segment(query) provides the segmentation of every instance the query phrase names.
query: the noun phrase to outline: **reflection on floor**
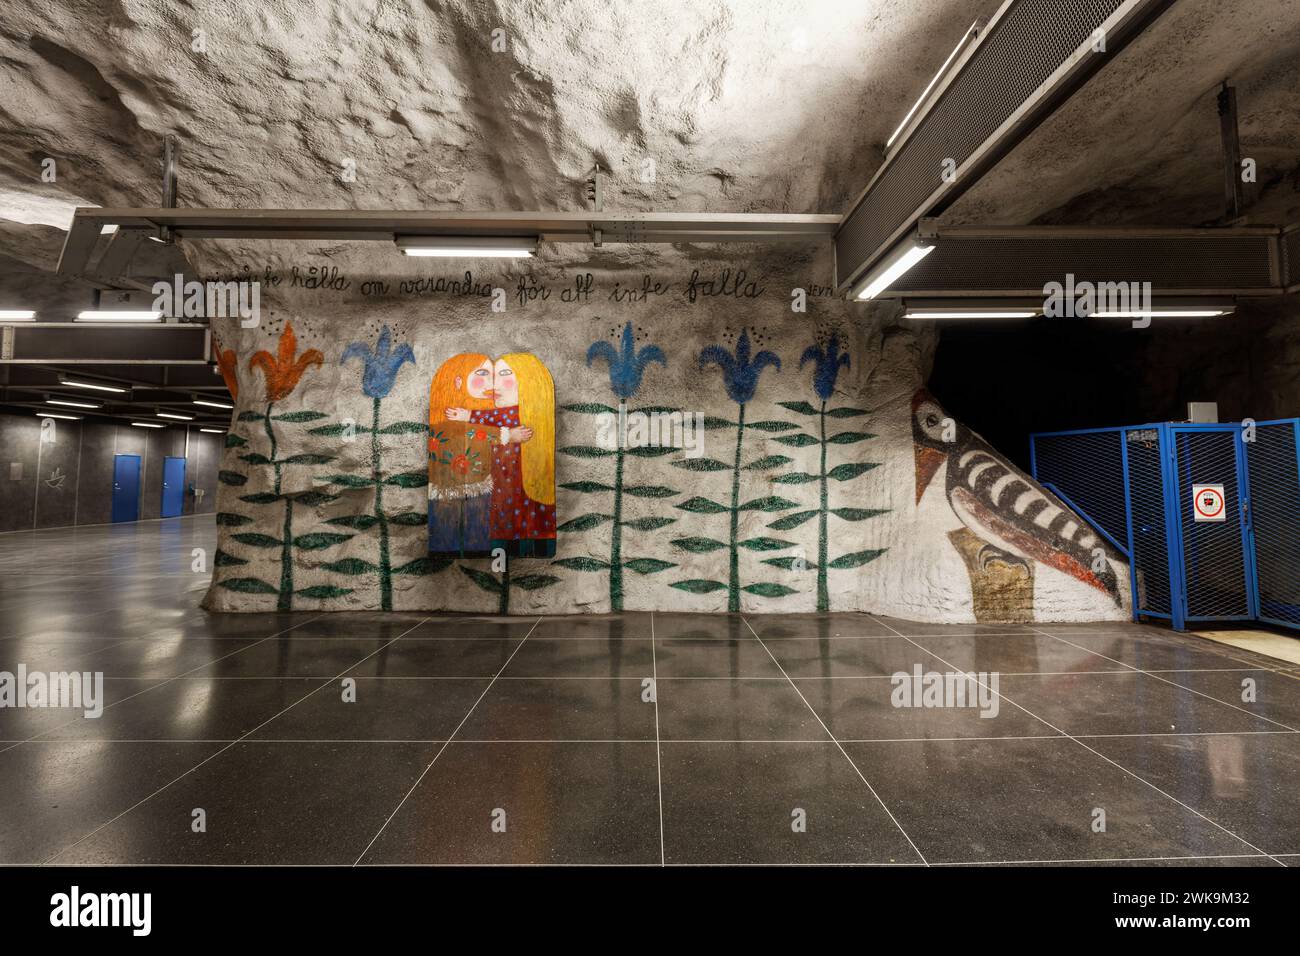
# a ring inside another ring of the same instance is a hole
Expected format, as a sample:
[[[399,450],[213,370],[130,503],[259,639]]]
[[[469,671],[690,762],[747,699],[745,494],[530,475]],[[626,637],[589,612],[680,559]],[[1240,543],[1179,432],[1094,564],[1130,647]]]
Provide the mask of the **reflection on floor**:
[[[860,615],[745,617],[631,613],[609,618],[495,620],[399,614],[209,616],[197,608],[207,577],[190,571],[192,547],[215,548],[212,520],[201,518],[0,536],[0,672],[102,671],[106,707],[98,720],[67,709],[0,707],[0,863],[317,863],[930,864],[1096,860],[1277,865],[1300,862],[1300,669],[1252,652],[1136,625],[935,626]],[[894,707],[895,672],[978,672],[970,706]]]

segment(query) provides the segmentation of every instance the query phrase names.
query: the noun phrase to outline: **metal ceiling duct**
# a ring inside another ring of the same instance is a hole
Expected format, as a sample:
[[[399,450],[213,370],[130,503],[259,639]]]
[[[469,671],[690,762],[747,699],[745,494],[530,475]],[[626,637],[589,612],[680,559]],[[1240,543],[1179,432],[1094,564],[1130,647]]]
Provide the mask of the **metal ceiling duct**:
[[[953,64],[842,222],[835,236],[837,289],[845,293],[922,219],[932,217],[951,204],[1061,103],[1107,63],[1173,0],[1007,0]],[[1104,31],[1104,52],[1098,52],[1093,45],[1098,30]],[[945,178],[945,166],[953,168],[953,175]]]
[[[1077,283],[1151,282],[1153,295],[1269,295],[1282,293],[1281,230],[1271,227],[1224,229],[1168,229],[1064,227],[997,227],[953,226],[938,228],[934,252],[893,283],[883,297],[1042,297],[1048,282],[1063,282],[1067,274],[1074,275]]]

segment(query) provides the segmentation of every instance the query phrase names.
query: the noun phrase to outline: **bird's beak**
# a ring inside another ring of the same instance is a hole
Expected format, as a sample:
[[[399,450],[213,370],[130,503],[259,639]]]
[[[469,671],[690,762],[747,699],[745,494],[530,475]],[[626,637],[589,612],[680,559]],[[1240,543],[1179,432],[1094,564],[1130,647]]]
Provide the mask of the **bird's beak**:
[[[484,398],[493,398],[497,395],[494,389],[488,389],[484,391]]]
[[[943,464],[947,457],[944,452],[924,445],[914,443],[915,482],[916,488],[915,503],[919,503],[925,491],[939,468]]]

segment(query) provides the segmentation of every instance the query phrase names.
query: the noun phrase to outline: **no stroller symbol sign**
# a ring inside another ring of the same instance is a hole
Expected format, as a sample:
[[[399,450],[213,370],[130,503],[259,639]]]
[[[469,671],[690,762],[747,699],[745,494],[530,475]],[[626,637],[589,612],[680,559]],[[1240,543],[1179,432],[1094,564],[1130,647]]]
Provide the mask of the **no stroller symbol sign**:
[[[1199,522],[1222,522],[1226,520],[1225,513],[1225,501],[1224,486],[1220,484],[1195,484],[1192,488],[1194,512],[1194,521]]]

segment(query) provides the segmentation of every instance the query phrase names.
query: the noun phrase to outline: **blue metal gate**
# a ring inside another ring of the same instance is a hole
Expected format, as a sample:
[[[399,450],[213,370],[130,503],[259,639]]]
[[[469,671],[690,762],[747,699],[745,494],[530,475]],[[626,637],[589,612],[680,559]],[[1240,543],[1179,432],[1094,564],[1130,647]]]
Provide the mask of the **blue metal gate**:
[[[1179,631],[1189,622],[1260,620],[1300,629],[1300,418],[1260,423],[1198,425],[1166,423],[1031,435],[1031,455],[1033,475],[1099,531],[1129,560],[1134,616],[1167,619]]]

